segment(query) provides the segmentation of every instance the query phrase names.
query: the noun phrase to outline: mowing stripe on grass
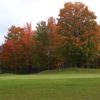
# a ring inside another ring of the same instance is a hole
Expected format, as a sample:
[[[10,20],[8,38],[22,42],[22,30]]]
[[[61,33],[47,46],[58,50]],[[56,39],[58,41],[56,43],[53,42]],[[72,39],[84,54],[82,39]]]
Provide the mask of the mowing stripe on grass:
[[[100,74],[48,74],[42,75],[44,74],[40,75],[12,75],[4,76],[0,76],[0,80],[1,80],[4,79],[2,80],[15,79],[67,79],[80,78],[100,78]]]

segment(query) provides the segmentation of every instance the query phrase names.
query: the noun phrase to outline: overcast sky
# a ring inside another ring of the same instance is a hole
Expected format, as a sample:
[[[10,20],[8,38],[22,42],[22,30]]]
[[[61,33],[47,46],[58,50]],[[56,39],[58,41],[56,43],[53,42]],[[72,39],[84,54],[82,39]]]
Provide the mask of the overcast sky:
[[[99,12],[100,6],[100,0],[0,0],[0,45],[4,40],[4,35],[6,35],[8,28],[12,25],[20,26],[24,26],[26,22],[31,22],[34,28],[38,22],[42,20],[46,20],[45,21],[49,18],[48,17],[52,16],[56,18],[57,18],[59,13],[59,9],[63,7],[64,3],[66,2],[73,1],[71,2],[78,1],[85,3],[89,8],[89,9],[93,11],[98,18],[97,19],[98,22],[100,22],[100,10]]]

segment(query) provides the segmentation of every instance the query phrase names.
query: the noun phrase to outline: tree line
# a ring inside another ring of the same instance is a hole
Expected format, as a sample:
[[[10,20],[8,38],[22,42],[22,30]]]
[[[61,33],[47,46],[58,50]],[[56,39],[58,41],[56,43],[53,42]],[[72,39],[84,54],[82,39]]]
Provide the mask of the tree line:
[[[60,8],[59,17],[56,19],[52,17],[49,17],[47,21],[40,21],[37,25],[35,30],[32,29],[32,25],[29,23],[25,23],[27,24],[23,27],[12,26],[8,29],[8,33],[5,37],[5,43],[1,45],[0,50],[0,69],[2,72],[23,73],[29,73],[38,72],[43,70],[54,69],[60,69],[66,67],[76,67],[83,68],[81,67],[88,68],[100,68],[100,61],[99,63],[100,57],[100,45],[99,47],[100,39],[100,26],[96,21],[97,16],[93,13],[95,12],[90,11],[86,5],[80,2],[73,2],[75,3],[70,2],[66,2],[63,7],[61,10]]]

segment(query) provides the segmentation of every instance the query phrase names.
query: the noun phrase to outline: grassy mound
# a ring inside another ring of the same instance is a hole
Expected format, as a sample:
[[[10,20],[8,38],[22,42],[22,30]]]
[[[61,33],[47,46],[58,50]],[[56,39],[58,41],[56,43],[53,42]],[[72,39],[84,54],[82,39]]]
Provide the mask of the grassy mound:
[[[0,100],[100,100],[100,70],[90,69],[80,69],[74,68],[76,69],[64,69],[59,71],[59,70],[48,71],[44,71],[40,73],[36,74],[26,75],[20,75],[4,74],[0,75]]]

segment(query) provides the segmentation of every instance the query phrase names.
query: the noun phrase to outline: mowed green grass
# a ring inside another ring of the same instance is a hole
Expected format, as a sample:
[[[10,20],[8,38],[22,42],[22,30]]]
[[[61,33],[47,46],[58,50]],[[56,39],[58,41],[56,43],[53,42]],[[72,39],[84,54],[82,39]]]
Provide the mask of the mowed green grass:
[[[1,74],[0,77],[0,100],[100,100],[100,70],[88,69],[64,69],[60,71],[55,70],[53,71],[47,71],[36,74],[26,75],[19,75],[5,74]]]

